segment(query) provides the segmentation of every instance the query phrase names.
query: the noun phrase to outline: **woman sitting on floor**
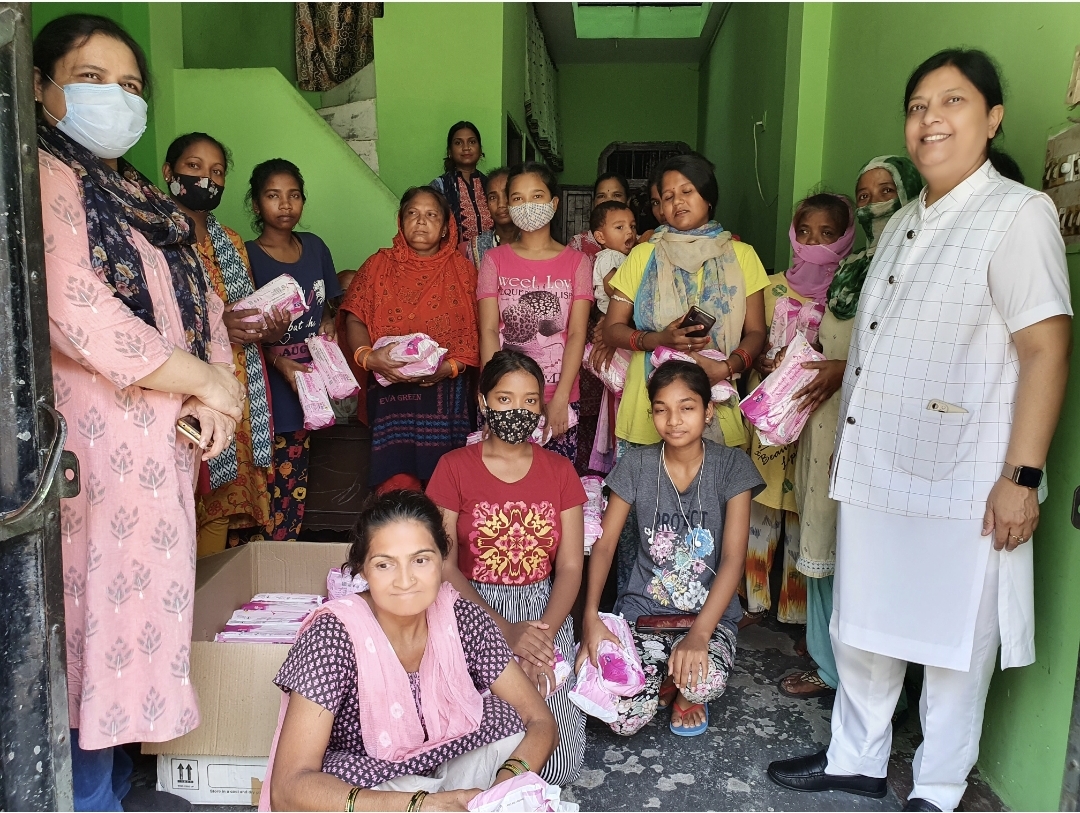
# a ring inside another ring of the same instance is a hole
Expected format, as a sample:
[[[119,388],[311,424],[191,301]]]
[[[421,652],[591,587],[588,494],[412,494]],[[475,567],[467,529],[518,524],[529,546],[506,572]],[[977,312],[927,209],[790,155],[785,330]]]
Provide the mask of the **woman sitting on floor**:
[[[285,692],[259,809],[265,810],[423,810],[463,810],[480,790],[546,763],[557,741],[556,721],[515,660],[491,617],[443,581],[444,562],[451,548],[438,508],[426,497],[416,492],[396,491],[381,497],[362,513],[353,530],[347,570],[368,580],[367,591],[325,604],[309,617],[274,682]]]

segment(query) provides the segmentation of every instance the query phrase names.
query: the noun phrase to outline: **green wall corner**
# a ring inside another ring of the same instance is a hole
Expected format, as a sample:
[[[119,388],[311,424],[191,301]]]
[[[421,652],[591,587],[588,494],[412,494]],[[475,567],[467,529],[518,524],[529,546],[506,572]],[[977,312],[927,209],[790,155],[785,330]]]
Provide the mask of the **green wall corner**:
[[[595,181],[600,153],[612,142],[657,141],[683,141],[696,149],[698,130],[698,65],[690,63],[565,64],[558,67],[558,88],[564,169],[560,177],[561,183],[573,185],[590,185]],[[643,93],[650,103],[647,115],[638,106],[633,93]]]
[[[784,3],[734,3],[700,67],[698,149],[715,163],[719,182],[718,220],[755,248],[766,268],[773,268],[778,204],[781,186],[786,178],[789,191],[795,143],[790,144],[791,160],[782,160],[781,141],[786,129],[788,42],[789,15],[794,17],[801,7]],[[764,131],[754,123],[765,120]],[[755,163],[755,134],[757,143],[757,159]]]
[[[527,36],[526,17],[529,7],[524,3],[503,3],[503,58],[502,85],[504,118],[503,129],[505,134],[505,118],[510,117],[524,138],[527,134],[524,103],[526,84],[526,40]],[[514,162],[508,160],[506,139],[504,135],[499,163],[503,165]]]

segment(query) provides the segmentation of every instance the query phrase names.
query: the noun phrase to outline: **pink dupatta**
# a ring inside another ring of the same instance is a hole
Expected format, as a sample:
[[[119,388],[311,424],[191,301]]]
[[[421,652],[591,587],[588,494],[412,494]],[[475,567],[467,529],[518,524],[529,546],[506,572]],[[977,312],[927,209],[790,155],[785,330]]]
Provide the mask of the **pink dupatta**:
[[[419,671],[424,725],[420,722],[407,673],[369,606],[360,596],[352,596],[326,603],[309,615],[298,634],[298,638],[320,614],[331,612],[344,624],[352,641],[357,661],[359,712],[362,739],[366,753],[376,759],[394,762],[403,762],[478,730],[483,716],[483,698],[476,690],[468,669],[453,607],[460,594],[448,583],[443,583],[435,602],[427,609],[428,640]],[[278,722],[262,787],[259,810],[269,812],[272,769],[290,694],[283,691]]]

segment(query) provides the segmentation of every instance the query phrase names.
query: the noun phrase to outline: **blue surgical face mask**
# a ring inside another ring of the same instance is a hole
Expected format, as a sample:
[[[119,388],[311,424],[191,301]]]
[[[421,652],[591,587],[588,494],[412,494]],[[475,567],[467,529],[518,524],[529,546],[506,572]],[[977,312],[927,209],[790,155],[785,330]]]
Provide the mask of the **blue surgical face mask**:
[[[119,158],[136,144],[146,129],[147,117],[147,103],[140,96],[127,92],[117,84],[72,83],[60,87],[65,96],[66,112],[62,119],[57,119],[45,108],[46,113],[57,122],[57,129],[99,157],[105,159]]]

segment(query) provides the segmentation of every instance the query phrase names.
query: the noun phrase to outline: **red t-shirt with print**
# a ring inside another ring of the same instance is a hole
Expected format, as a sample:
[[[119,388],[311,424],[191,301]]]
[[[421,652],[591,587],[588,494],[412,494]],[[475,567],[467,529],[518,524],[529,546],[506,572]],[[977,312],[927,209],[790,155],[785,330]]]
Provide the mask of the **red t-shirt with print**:
[[[561,511],[585,504],[588,498],[570,460],[534,444],[532,465],[525,477],[515,483],[506,483],[490,473],[482,458],[483,443],[478,443],[446,453],[440,460],[428,484],[426,495],[440,507],[457,513],[458,566],[467,579],[483,583],[511,585],[530,584],[549,579],[561,537]]]

